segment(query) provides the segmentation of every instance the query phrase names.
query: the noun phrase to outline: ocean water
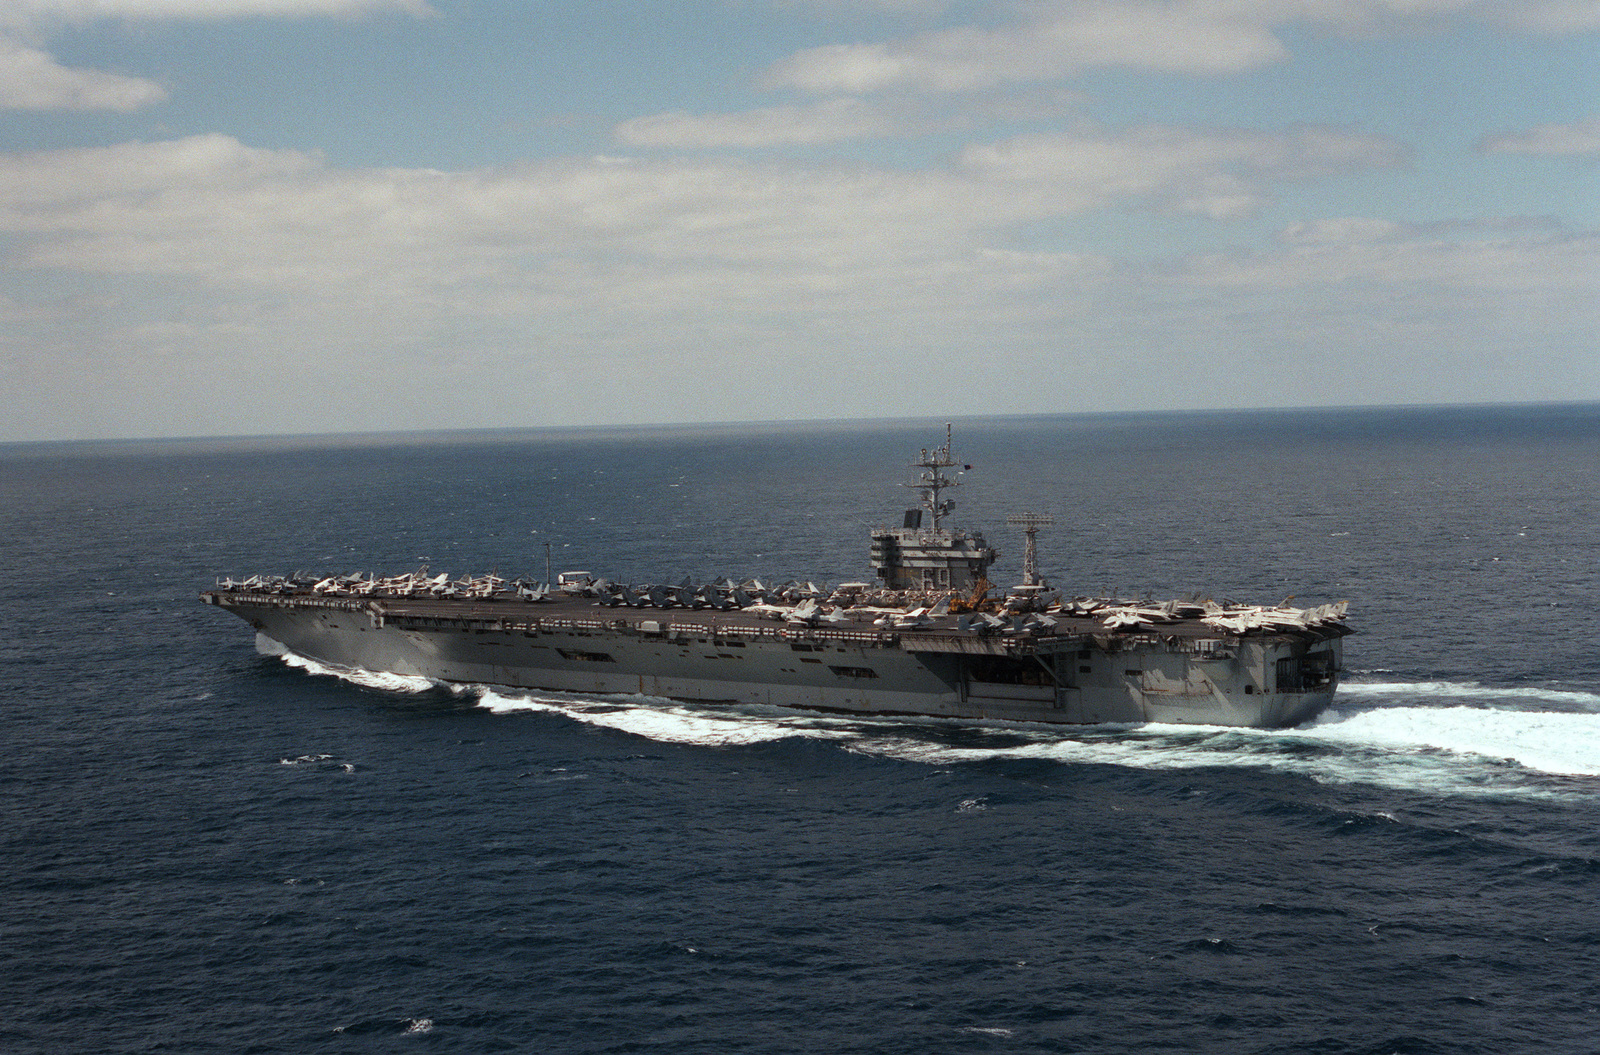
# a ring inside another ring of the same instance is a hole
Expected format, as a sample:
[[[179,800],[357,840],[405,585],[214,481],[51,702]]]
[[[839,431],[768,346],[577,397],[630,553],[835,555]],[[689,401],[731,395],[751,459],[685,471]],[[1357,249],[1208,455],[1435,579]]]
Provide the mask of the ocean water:
[[[1044,571],[1072,592],[1352,603],[1347,682],[1334,709],[1309,727],[1275,732],[1158,726],[1069,728],[699,708],[658,699],[561,697],[334,672],[257,645],[245,624],[195,599],[216,577],[262,571],[528,573],[580,568],[636,581],[724,575],[839,581],[866,577],[866,528],[899,519],[913,453],[944,440],[940,421],[0,447],[3,866],[0,878],[0,1052],[841,1052],[1561,1053],[1600,1051],[1600,407],[1558,406],[958,420],[957,453],[969,463],[955,519],[1005,550],[1001,579],[1017,575],[1022,541],[1003,520],[1026,509],[1057,517],[1039,539]]]

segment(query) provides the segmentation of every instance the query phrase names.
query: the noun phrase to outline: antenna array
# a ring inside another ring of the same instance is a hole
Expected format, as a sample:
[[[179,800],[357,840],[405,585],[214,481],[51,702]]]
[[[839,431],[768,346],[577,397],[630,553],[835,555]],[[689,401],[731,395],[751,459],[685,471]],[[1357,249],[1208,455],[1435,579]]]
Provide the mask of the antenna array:
[[[1053,525],[1056,521],[1051,514],[1026,513],[1009,515],[1006,521],[1008,525],[1023,527],[1025,532],[1024,564],[1022,585],[1028,586],[1039,585],[1039,578],[1037,572],[1036,535],[1039,528]]]

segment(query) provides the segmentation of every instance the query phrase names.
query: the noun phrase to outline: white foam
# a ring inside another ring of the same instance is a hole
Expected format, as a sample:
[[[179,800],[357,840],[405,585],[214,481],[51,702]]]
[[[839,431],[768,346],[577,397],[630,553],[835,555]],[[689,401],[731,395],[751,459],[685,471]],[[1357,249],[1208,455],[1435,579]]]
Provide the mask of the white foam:
[[[1429,681],[1425,682],[1347,682],[1340,685],[1338,692],[1340,696],[1367,699],[1386,697],[1425,700],[1441,698],[1451,698],[1506,702],[1523,701],[1556,703],[1600,711],[1600,693],[1577,690],[1555,689],[1532,686],[1497,687],[1474,682]]]
[[[1304,735],[1332,743],[1383,747],[1398,751],[1436,750],[1484,759],[1513,761],[1525,768],[1554,775],[1600,776],[1600,714],[1518,710],[1458,706],[1381,708],[1330,717],[1312,726]]]
[[[430,691],[440,684],[426,677],[374,671],[325,663],[301,655],[263,634],[258,634],[256,644],[259,654],[281,657],[286,665],[302,669],[314,675],[332,676],[367,688],[398,693],[414,694]]]
[[[1328,716],[1309,727],[1289,730],[1266,730],[1217,727],[1142,725],[1113,730],[1103,727],[1065,732],[1017,729],[1018,742],[991,748],[951,747],[934,741],[899,737],[869,738],[861,747],[898,758],[939,765],[1007,758],[1106,764],[1152,769],[1215,767],[1253,768],[1298,773],[1327,783],[1362,783],[1451,794],[1545,793],[1550,790],[1543,777],[1600,777],[1600,715],[1476,707],[1410,707],[1379,708]]]
[[[289,654],[290,650],[281,643],[263,633],[258,632],[255,641],[255,646],[258,653],[262,655],[273,656],[283,656]]]
[[[549,695],[527,695],[484,687],[479,689],[479,704],[495,712],[534,711],[558,712],[586,724],[613,729],[661,742],[716,746],[746,745],[800,736],[835,738],[842,734],[811,726],[803,719],[757,715],[735,710],[714,712],[655,697],[633,696],[562,698]]]
[[[358,769],[354,763],[340,762],[333,762],[334,755],[323,753],[318,754],[307,754],[292,758],[285,757],[280,759],[279,764],[287,766],[312,765],[321,767],[321,763],[328,763],[332,768],[336,768],[345,773],[355,773]]]

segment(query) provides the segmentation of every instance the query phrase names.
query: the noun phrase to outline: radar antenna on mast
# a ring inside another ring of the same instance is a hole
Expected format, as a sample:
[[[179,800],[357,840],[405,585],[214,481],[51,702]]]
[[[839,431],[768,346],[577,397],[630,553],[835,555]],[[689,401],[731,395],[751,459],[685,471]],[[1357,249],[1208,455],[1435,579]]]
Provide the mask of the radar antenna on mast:
[[[1007,516],[1007,525],[1024,527],[1025,539],[1023,577],[1022,585],[1027,586],[1040,585],[1037,569],[1036,536],[1039,528],[1053,525],[1056,521],[1051,514],[1022,513]]]
[[[942,520],[953,508],[955,503],[951,500],[941,500],[940,495],[943,490],[958,486],[960,481],[945,475],[942,470],[957,466],[951,454],[952,438],[952,424],[946,423],[946,442],[944,446],[933,450],[923,449],[919,461],[912,463],[912,467],[924,470],[917,482],[904,485],[920,490],[922,497],[922,506],[930,513],[934,532],[942,531]]]

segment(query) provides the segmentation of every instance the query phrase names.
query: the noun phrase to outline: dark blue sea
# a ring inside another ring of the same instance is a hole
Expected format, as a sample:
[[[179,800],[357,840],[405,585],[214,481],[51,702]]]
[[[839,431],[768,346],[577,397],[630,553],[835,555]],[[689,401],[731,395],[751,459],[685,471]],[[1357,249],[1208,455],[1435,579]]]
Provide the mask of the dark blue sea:
[[[698,708],[650,698],[562,698],[333,674],[260,651],[247,625],[196,600],[219,576],[305,571],[530,575],[576,568],[634,582],[752,576],[837,582],[867,577],[867,528],[899,520],[916,451],[943,443],[943,420],[0,446],[0,795],[0,1052],[907,1053],[1181,1052],[1276,1055],[1554,1055],[1600,1051],[1600,406],[1590,405],[958,420],[958,526],[983,530],[1004,552],[999,579],[1018,577],[1022,545],[1006,514],[1053,513],[1040,541],[1042,570],[1070,593],[1351,604],[1347,683],[1333,710],[1307,728],[1273,732],[1171,727],[1067,728]]]

